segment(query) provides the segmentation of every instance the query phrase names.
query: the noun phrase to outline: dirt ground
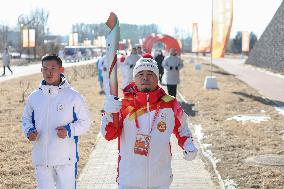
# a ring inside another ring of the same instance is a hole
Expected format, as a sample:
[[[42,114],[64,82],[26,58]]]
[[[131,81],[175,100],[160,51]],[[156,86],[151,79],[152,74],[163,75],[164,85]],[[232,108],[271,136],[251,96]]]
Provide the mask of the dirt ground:
[[[21,116],[24,106],[23,97],[24,95],[24,102],[30,92],[37,88],[42,78],[41,74],[38,74],[26,77],[3,82],[0,83],[0,161],[0,189],[32,189],[36,188],[34,174],[34,170],[31,164],[31,145],[24,137],[21,130]],[[96,137],[99,130],[102,104],[104,96],[98,95],[98,84],[96,71],[94,65],[87,65],[89,66],[75,67],[78,69],[70,68],[66,69],[66,75],[72,86],[82,94],[91,113],[92,120],[92,126],[88,134],[79,138],[79,151],[80,155],[79,168],[79,172],[82,171],[83,166],[86,162],[89,155],[96,142]]]
[[[231,179],[238,185],[237,188],[245,189],[252,188],[264,188],[283,189],[284,183],[284,167],[276,166],[257,166],[244,162],[246,158],[253,156],[267,154],[284,154],[282,135],[284,134],[284,116],[279,114],[273,107],[272,103],[264,99],[254,90],[238,79],[218,68],[213,67],[213,75],[217,76],[219,90],[204,90],[203,83],[206,75],[210,75],[210,67],[208,63],[199,59],[193,61],[202,63],[202,68],[199,72],[194,69],[194,64],[189,64],[189,55],[182,55],[186,66],[181,72],[181,84],[177,87],[189,103],[183,106],[188,107],[193,103],[197,112],[190,115],[190,121],[193,125],[197,124],[201,124],[205,137],[201,143],[212,144],[209,148],[213,153],[215,158],[220,160],[217,164],[217,169],[223,180],[227,179]],[[31,145],[24,137],[21,131],[21,116],[26,98],[29,93],[38,86],[41,79],[41,73],[27,77],[1,82],[0,87],[0,184],[0,189],[36,189],[34,175],[34,170],[31,164]],[[79,147],[80,153],[79,174],[89,155],[96,142],[96,137],[99,129],[100,121],[100,112],[103,102],[104,96],[98,95],[98,85],[96,73],[94,66],[90,65],[77,68],[68,68],[66,75],[73,85],[84,97],[89,108],[93,120],[91,129],[87,135],[80,137]],[[243,123],[226,119],[240,114],[259,115],[270,116],[271,120],[259,123],[253,123],[249,122]],[[213,169],[209,162],[204,158],[208,169],[213,173]]]
[[[210,74],[210,64],[200,59],[193,61],[201,63],[202,70],[196,71],[193,64],[189,64],[189,57],[184,55],[185,68],[181,72],[181,83],[178,88],[185,98],[191,104],[195,104],[196,114],[190,117],[191,124],[201,124],[205,137],[201,143],[212,144],[209,148],[213,153],[215,158],[221,160],[217,165],[217,169],[223,180],[228,179],[234,180],[238,188],[246,189],[251,188],[263,188],[284,189],[284,166],[258,166],[244,161],[247,157],[269,154],[283,155],[284,153],[282,134],[284,134],[284,116],[279,114],[273,107],[273,103],[265,99],[256,91],[240,80],[213,65],[212,72],[217,78],[219,89],[215,90],[205,90],[203,87],[205,77]],[[265,115],[270,117],[270,120],[259,123],[246,122],[244,123],[226,119],[240,114],[251,115]],[[212,169],[208,163],[208,168]]]

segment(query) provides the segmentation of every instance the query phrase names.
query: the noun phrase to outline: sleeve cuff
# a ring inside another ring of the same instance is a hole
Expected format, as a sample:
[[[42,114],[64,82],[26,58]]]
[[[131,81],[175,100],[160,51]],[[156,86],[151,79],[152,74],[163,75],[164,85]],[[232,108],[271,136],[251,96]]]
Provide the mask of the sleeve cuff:
[[[36,130],[36,128],[32,127],[34,128],[30,128],[26,134],[26,138],[28,138],[30,134]]]
[[[70,139],[71,137],[71,129],[70,124],[66,125],[63,127],[67,130],[67,134]]]

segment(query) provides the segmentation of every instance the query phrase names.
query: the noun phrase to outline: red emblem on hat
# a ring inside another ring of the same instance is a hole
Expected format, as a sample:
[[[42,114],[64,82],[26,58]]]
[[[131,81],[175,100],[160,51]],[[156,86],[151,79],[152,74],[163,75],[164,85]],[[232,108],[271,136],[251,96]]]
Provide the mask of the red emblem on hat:
[[[149,53],[145,53],[143,56],[143,58],[149,58],[153,59],[153,56]]]

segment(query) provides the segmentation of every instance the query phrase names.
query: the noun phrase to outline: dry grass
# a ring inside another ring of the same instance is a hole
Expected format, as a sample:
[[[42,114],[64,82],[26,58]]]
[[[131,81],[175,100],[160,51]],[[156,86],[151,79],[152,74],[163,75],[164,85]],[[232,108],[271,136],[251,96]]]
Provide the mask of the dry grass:
[[[32,189],[36,188],[34,174],[34,170],[31,164],[31,145],[24,137],[21,131],[21,115],[24,107],[23,96],[25,101],[28,94],[37,88],[42,78],[41,74],[37,74],[19,79],[16,79],[4,82],[1,82],[0,87],[0,147],[0,189]],[[92,126],[87,135],[80,137],[79,144],[80,159],[79,164],[79,172],[82,171],[83,166],[86,162],[89,155],[96,142],[96,138],[99,128],[102,103],[104,96],[98,95],[98,88],[97,75],[94,64],[80,67],[66,69],[66,76],[74,88],[79,91],[84,97],[87,105],[91,113],[92,120]]]
[[[28,60],[22,59],[11,59],[11,66],[28,66],[29,65],[38,63],[40,60],[32,60],[29,62]]]
[[[199,59],[199,62],[203,62],[201,71],[195,71],[194,64],[185,64],[185,68],[181,71],[182,83],[178,87],[181,92],[189,102],[194,104],[198,112],[197,116],[189,118],[193,124],[201,124],[205,135],[204,143],[212,144],[211,148],[216,158],[222,160],[217,164],[217,168],[223,179],[233,179],[242,189],[253,188],[264,188],[283,189],[284,183],[284,166],[255,166],[244,163],[244,159],[251,156],[266,154],[284,154],[283,141],[282,136],[284,128],[284,116],[280,115],[274,108],[272,103],[262,98],[258,92],[251,88],[243,82],[237,79],[223,70],[213,66],[213,75],[217,76],[219,90],[204,90],[203,85],[206,75],[210,75],[210,67],[208,63]],[[244,124],[236,121],[228,121],[226,119],[240,114],[253,114],[270,116],[270,120],[265,122],[257,123],[253,123],[249,122]],[[188,56],[184,56],[186,62],[188,62]]]

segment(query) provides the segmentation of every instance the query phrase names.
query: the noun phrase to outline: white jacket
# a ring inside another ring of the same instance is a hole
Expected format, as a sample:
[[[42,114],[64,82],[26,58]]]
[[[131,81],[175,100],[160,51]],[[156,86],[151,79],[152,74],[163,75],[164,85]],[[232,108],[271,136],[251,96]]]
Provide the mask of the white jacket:
[[[114,127],[111,118],[106,114],[102,117],[101,134],[108,140],[112,140],[118,137],[119,150],[118,181],[119,185],[130,187],[148,188],[152,188],[170,185],[172,180],[171,158],[172,160],[171,151],[170,138],[173,133],[177,137],[179,146],[186,150],[188,145],[192,144],[192,140],[191,136],[185,137],[180,136],[178,131],[180,127],[187,127],[187,116],[175,98],[168,95],[160,88],[155,91],[148,93],[139,92],[136,86],[132,83],[124,89],[124,97],[122,101],[122,107],[120,111],[120,123],[119,128]],[[135,120],[135,112],[136,110],[140,131],[142,134],[151,135],[151,139],[148,156],[134,154],[134,146],[136,139],[137,130]],[[160,108],[151,134],[150,132],[152,122],[159,103]]]
[[[90,126],[89,113],[82,97],[78,92],[74,90],[62,75],[62,83],[58,86],[45,85],[45,81],[43,81],[39,88],[33,92],[30,95],[25,106],[22,118],[22,130],[27,138],[30,131],[36,130],[38,133],[38,139],[31,144],[33,144],[32,153],[32,159],[33,165],[43,165],[47,166],[62,165],[70,163],[74,163],[79,160],[78,151],[78,136],[86,133]],[[64,139],[58,138],[56,128],[64,125],[68,132],[68,136]]]
[[[164,69],[164,73],[162,77],[162,82],[163,84],[172,85],[176,85],[180,83],[180,78],[179,73],[181,68],[183,68],[183,64],[181,59],[177,56],[170,56],[172,55],[168,56],[163,60],[162,65]]]
[[[2,57],[3,65],[6,66],[10,65],[10,54],[9,53],[4,51],[2,55]]]

